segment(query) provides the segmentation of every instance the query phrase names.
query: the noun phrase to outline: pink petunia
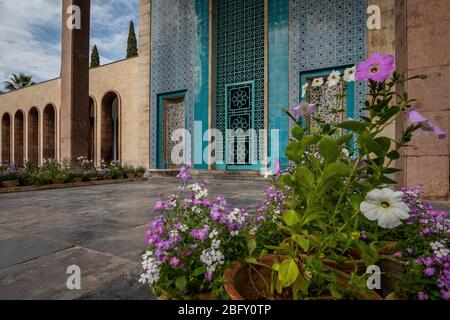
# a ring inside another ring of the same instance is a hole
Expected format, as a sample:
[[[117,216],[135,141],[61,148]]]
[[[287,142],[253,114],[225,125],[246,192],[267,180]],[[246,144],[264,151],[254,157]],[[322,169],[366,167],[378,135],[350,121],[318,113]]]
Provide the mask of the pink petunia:
[[[311,104],[307,102],[303,101],[298,106],[293,109],[293,113],[298,117],[301,117],[310,116],[317,112],[317,107],[315,104]]]
[[[435,135],[440,139],[444,139],[447,137],[447,133],[446,133],[441,129],[432,123],[426,118],[421,115],[418,111],[413,108],[409,108],[407,112],[408,118],[410,123],[413,124],[425,124],[422,128],[423,131],[431,132]]]
[[[357,69],[355,77],[356,80],[371,80],[379,82],[383,82],[387,80],[392,74],[396,70],[395,59],[392,55],[383,55],[376,51],[374,54],[360,64]]]

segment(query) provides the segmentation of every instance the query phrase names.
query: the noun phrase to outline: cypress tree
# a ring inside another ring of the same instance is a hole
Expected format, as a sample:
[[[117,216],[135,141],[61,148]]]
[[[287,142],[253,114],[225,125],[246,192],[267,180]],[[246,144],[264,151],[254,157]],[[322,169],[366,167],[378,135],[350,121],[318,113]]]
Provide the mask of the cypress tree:
[[[91,57],[91,62],[90,67],[92,68],[101,66],[100,65],[100,59],[98,50],[96,45],[95,44],[92,50]]]
[[[127,53],[126,58],[128,59],[134,57],[136,57],[138,54],[137,40],[136,37],[134,25],[133,21],[131,20],[130,22],[128,39],[127,46]]]

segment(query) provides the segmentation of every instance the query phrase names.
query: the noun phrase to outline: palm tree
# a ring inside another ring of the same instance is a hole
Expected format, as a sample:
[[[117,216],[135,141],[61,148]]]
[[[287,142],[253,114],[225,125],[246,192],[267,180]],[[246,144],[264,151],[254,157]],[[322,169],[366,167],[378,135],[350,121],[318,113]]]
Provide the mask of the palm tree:
[[[11,92],[22,88],[28,87],[35,84],[32,80],[32,76],[28,76],[23,73],[18,74],[20,75],[14,74],[10,77],[9,81],[5,81],[4,84],[5,89]]]

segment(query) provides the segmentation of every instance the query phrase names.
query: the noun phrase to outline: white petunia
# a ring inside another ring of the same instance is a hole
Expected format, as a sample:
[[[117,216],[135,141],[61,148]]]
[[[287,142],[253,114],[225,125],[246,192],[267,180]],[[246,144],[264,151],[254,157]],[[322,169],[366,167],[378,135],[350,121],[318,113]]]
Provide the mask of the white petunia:
[[[302,98],[304,98],[306,96],[308,87],[309,87],[309,83],[305,83],[302,87]]]
[[[402,220],[405,220],[409,218],[410,209],[407,204],[402,201],[404,194],[403,192],[396,192],[388,188],[381,189],[375,189],[368,194],[364,202],[361,203],[361,211],[368,220],[377,221],[379,226],[386,229],[392,229],[397,227],[402,224]]]
[[[312,83],[312,87],[316,87],[314,88],[322,86],[324,83],[324,79],[322,78],[317,78],[315,79],[314,79]]]
[[[340,80],[341,74],[339,71],[333,71],[329,76],[327,82],[328,87],[333,87],[337,85],[338,84]]]
[[[345,70],[344,75],[343,77],[344,81],[349,82],[353,82],[355,81],[356,67],[357,66],[350,68],[349,68]]]

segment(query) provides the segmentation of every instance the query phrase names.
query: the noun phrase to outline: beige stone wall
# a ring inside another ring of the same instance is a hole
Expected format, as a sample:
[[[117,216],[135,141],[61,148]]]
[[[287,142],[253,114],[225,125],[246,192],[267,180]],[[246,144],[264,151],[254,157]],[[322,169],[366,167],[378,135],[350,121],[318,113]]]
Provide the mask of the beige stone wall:
[[[370,55],[375,52],[379,52],[383,54],[389,54],[396,55],[395,40],[395,28],[396,24],[395,19],[395,0],[370,0],[367,5],[378,5],[381,10],[381,30],[368,30],[368,54]],[[394,123],[383,132],[384,135],[394,139],[396,136],[396,124]]]
[[[407,87],[408,92],[418,100],[417,108],[426,117],[439,126],[448,133],[450,128],[450,0],[401,0],[398,9],[405,13],[403,21],[403,26],[399,26],[399,36],[403,30],[404,38],[396,40],[399,45],[403,44],[403,65],[408,76],[423,74],[429,77],[424,81],[419,80],[410,82]],[[422,183],[425,189],[425,194],[428,198],[443,199],[448,199],[449,193],[449,139],[439,140],[431,134],[420,134],[414,140],[412,146],[407,149],[404,159],[405,175],[403,183],[411,187]]]
[[[102,100],[108,92],[114,92],[119,96],[120,108],[121,111],[120,116],[121,123],[120,130],[120,157],[123,162],[135,165],[142,164],[137,159],[137,144],[139,131],[136,126],[138,114],[135,111],[139,94],[136,84],[136,80],[138,73],[138,58],[135,58],[127,60],[121,61],[90,70],[90,96],[94,99],[96,106],[96,154],[97,164],[101,161],[99,156],[101,148],[101,106]],[[42,113],[44,109],[48,104],[52,104],[56,107],[57,113],[57,151],[58,159],[61,159],[60,145],[60,115],[61,83],[60,78],[52,80],[10,93],[0,95],[0,119],[6,111],[13,118],[17,110],[22,110],[25,114],[25,141],[27,141],[28,131],[28,113],[32,107],[36,107],[39,111],[39,151],[40,163],[42,163],[43,145],[42,136],[43,120]],[[27,147],[25,147],[25,156],[27,153]],[[0,122],[0,133],[1,131],[1,120]]]
[[[39,158],[42,160],[43,149],[42,136],[43,119],[42,114],[45,107],[49,104],[53,104],[57,109],[57,118],[59,119],[60,95],[60,79],[53,80],[38,84],[31,87],[6,94],[0,95],[0,119],[3,118],[4,113],[9,113],[12,121],[12,132],[14,132],[14,115],[18,110],[22,110],[25,115],[25,125],[25,142],[28,140],[28,115],[31,108],[36,107],[39,112],[39,139],[40,143],[39,148]],[[57,155],[60,151],[60,136],[58,133],[57,144]],[[27,156],[28,151],[27,144],[25,143],[25,158],[29,158]],[[14,154],[14,142],[11,144],[12,154]],[[59,121],[57,121],[57,132],[60,132]],[[2,150],[1,145],[2,141],[0,141],[0,150]],[[2,124],[0,121],[0,133]],[[0,152],[0,158],[2,156]],[[0,161],[4,161],[1,158]]]

